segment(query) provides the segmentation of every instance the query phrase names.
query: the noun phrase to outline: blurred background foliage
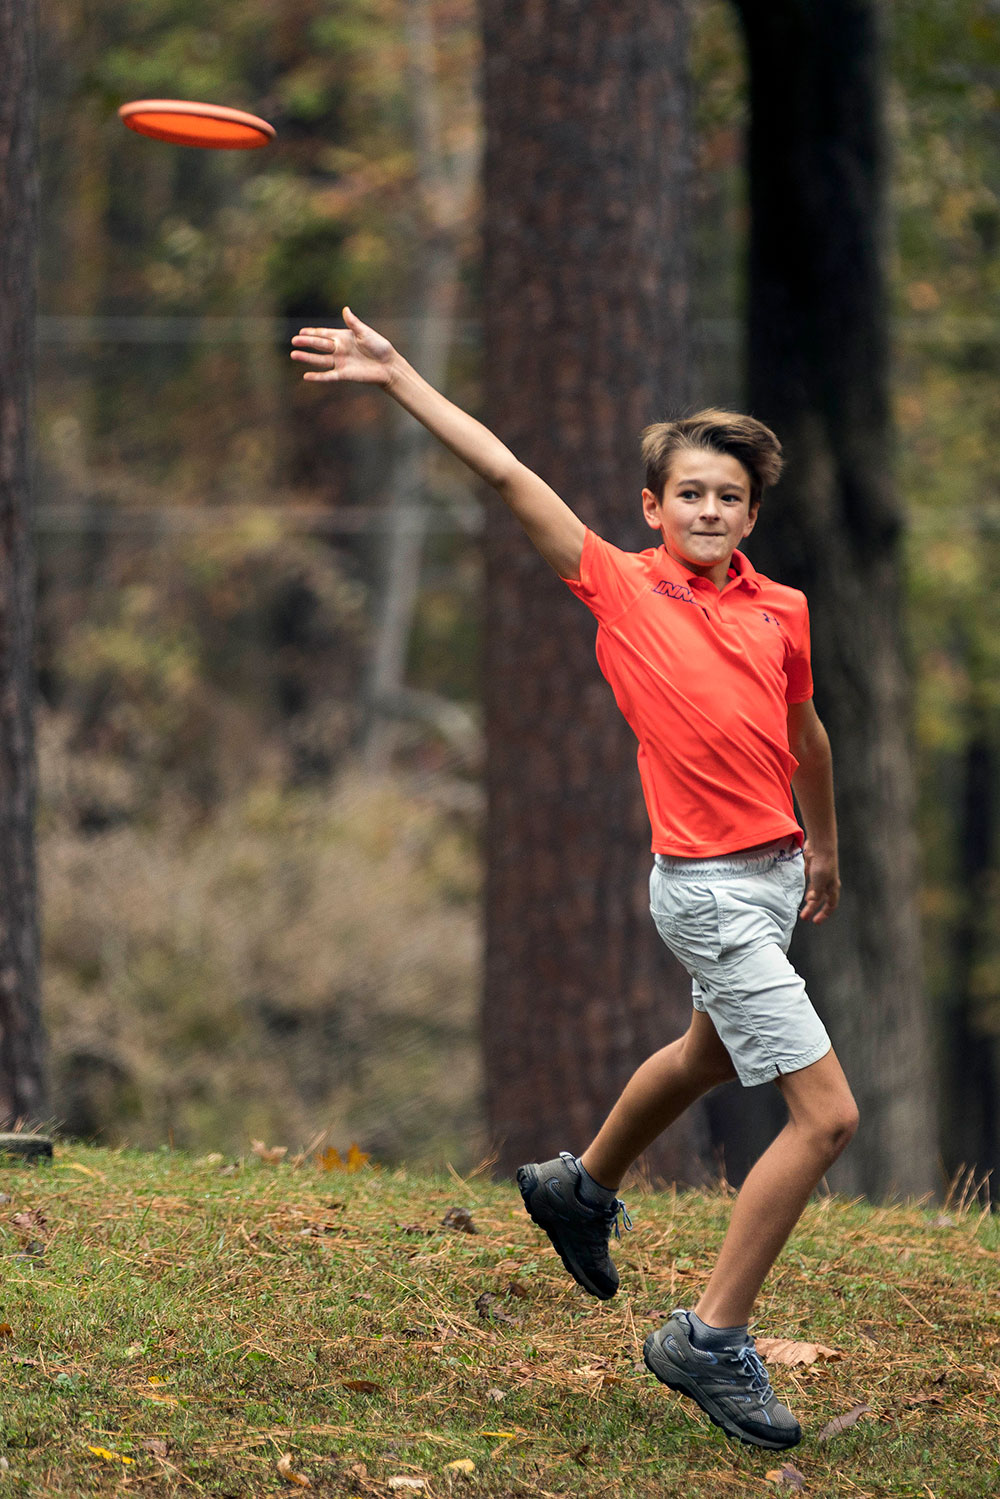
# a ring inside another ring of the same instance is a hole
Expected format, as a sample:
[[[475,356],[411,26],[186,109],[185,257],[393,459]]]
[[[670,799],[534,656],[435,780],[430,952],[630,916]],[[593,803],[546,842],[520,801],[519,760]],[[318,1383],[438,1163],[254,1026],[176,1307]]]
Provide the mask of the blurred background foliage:
[[[422,266],[446,238],[454,253],[445,367],[450,394],[478,407],[478,216],[476,194],[454,189],[479,152],[478,37],[473,0],[425,0],[433,67],[402,0],[42,0],[43,221],[39,337],[39,650],[44,979],[56,1105],[69,1130],[110,1140],[241,1149],[251,1133],[297,1145],[326,1128],[335,1144],[355,1136],[383,1158],[472,1160],[481,1150],[478,1055],[480,815],[476,752],[447,729],[449,705],[477,723],[480,566],[476,491],[445,456],[424,466],[423,501],[431,515],[410,637],[407,681],[434,710],[401,728],[389,773],[364,759],[365,694],[397,426],[377,394],[303,386],[287,357],[287,338],[302,322],[333,321],[345,301],[411,350],[420,331]],[[887,8],[893,177],[891,260],[899,475],[909,514],[909,625],[916,688],[929,992],[943,1026],[956,1006],[986,1035],[1000,1035],[1000,633],[998,460],[993,441],[1000,413],[1000,10],[992,0],[919,0]],[[723,0],[693,0],[697,125],[693,304],[697,399],[738,406],[742,398],[745,73],[735,11]],[[138,96],[198,97],[252,109],[276,124],[277,143],[262,153],[203,153],[139,139],[119,125],[116,106]],[[437,159],[426,160],[426,109],[432,109]]]

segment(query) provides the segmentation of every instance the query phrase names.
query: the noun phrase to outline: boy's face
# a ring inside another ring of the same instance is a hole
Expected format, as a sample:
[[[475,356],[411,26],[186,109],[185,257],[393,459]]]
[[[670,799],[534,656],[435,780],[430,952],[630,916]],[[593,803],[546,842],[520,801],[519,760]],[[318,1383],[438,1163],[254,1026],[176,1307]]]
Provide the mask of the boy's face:
[[[754,527],[759,506],[750,507],[751,482],[744,466],[731,455],[700,449],[682,449],[674,454],[662,498],[647,489],[643,489],[643,512],[649,527],[660,531],[667,554],[691,571],[709,578],[720,588],[725,585],[732,553]]]

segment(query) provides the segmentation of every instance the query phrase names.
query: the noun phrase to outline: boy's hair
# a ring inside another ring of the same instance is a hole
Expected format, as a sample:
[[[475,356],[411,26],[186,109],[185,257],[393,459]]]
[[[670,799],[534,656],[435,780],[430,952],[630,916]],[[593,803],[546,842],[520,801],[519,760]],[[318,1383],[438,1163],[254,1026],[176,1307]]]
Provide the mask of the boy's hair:
[[[730,455],[741,463],[749,475],[751,486],[751,508],[760,502],[764,489],[777,481],[782,471],[781,444],[772,430],[754,418],[743,414],[707,408],[689,417],[654,424],[643,430],[641,451],[646,470],[646,487],[662,499],[669,476],[673,455],[681,449],[702,449]]]

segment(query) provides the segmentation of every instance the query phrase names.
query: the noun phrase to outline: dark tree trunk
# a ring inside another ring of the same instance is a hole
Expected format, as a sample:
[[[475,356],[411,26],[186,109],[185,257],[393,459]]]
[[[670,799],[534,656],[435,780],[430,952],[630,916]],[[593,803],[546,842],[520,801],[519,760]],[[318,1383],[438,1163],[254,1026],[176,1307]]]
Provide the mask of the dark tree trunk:
[[[786,447],[787,477],[766,501],[749,552],[762,570],[807,592],[811,606],[817,707],[834,744],[844,897],[836,918],[821,929],[800,932],[794,956],[830,1029],[859,1103],[862,1130],[830,1179],[846,1191],[920,1193],[936,1184],[936,1102],[921,973],[908,674],[901,637],[901,513],[893,482],[893,445],[888,406],[887,307],[883,266],[886,154],[881,98],[881,48],[874,0],[737,0],[746,31],[750,68],[750,156],[749,395],[752,413],[774,426]]]
[[[32,663],[33,573],[30,492],[30,416],[34,337],[37,202],[34,50],[35,14],[32,0],[0,0],[0,53],[5,71],[0,97],[0,377],[0,1120],[39,1120],[45,1108],[42,1060],[42,1032],[38,1001],[38,951],[34,841],[35,784],[32,715],[33,681]]]
[[[485,0],[485,359],[487,420],[523,461],[538,471],[597,532],[618,545],[638,550],[656,541],[641,521],[638,435],[643,425],[683,406],[687,396],[687,214],[690,114],[684,5],[611,0]],[[487,522],[485,695],[488,764],[487,943],[484,1021],[489,1126],[500,1149],[500,1169],[588,1142],[627,1076],[644,1057],[679,1034],[690,1016],[690,984],[660,945],[648,913],[649,829],[641,799],[632,738],[595,663],[593,621],[540,559],[495,498]],[[705,1113],[694,1109],[647,1154],[651,1171],[682,1181],[703,1180],[709,1154]]]
[[[977,1177],[993,1172],[992,1196],[996,1198],[1000,1159],[1000,1037],[984,1002],[980,975],[991,957],[991,928],[995,927],[995,890],[997,885],[1000,764],[993,711],[989,702],[993,685],[971,642],[966,643],[973,684],[968,711],[962,769],[961,805],[958,810],[957,917],[954,924],[950,990],[945,1006],[943,1031],[945,1088],[942,1113],[946,1127],[942,1155],[949,1178],[963,1166],[973,1168]]]

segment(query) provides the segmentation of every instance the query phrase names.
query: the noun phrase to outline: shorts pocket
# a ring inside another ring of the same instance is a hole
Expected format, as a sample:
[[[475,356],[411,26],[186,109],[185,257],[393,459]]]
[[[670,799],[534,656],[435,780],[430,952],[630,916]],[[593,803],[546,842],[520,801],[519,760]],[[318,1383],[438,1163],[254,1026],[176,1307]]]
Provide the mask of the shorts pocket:
[[[717,962],[723,949],[719,908],[714,891],[708,885],[688,879],[672,880],[655,866],[650,881],[650,911],[660,936],[671,950],[688,969],[705,962]]]

